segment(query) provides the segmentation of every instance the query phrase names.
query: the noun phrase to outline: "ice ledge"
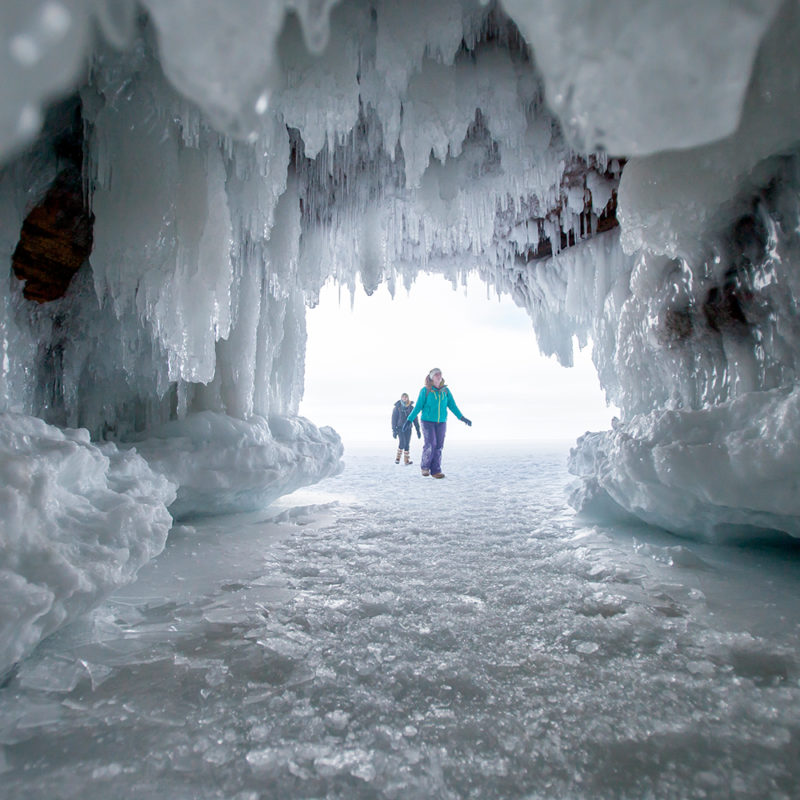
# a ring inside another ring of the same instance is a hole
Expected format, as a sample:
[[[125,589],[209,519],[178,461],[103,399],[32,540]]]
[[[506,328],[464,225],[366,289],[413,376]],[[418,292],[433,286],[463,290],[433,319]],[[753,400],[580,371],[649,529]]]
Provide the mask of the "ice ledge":
[[[343,449],[341,439],[331,427],[318,428],[304,417],[271,415],[268,419],[257,415],[243,421],[212,410],[190,414],[184,419],[170,422],[148,433],[148,438],[135,443],[135,448],[155,471],[168,476],[179,485],[176,499],[169,509],[176,520],[193,516],[232,513],[262,508],[283,494],[341,472]]]
[[[627,424],[616,424],[611,431],[585,434],[570,452],[569,469],[582,480],[569,502],[586,517],[604,519],[629,514],[645,522],[687,536],[721,542],[751,539],[776,530],[800,539],[800,388],[793,386],[762,392],[747,393],[722,404],[698,410],[657,411],[635,417]]]

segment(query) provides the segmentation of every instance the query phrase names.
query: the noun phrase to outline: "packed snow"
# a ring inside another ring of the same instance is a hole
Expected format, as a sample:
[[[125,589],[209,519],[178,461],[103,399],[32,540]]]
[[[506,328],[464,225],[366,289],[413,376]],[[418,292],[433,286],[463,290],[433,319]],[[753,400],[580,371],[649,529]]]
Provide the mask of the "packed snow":
[[[240,420],[207,411],[166,425],[132,448],[121,449],[110,442],[93,444],[86,429],[60,429],[33,417],[10,413],[0,414],[0,580],[4,593],[0,609],[0,675],[55,630],[89,610],[112,591],[132,580],[140,567],[161,552],[174,518],[263,508],[279,496],[341,470],[342,441],[331,428],[320,429],[301,417]]]
[[[650,527],[582,526],[565,502],[565,451],[537,452],[533,446],[504,450],[453,436],[444,453],[445,480],[422,479],[417,466],[394,465],[391,439],[382,450],[346,452],[346,472],[279,501],[266,513],[202,519],[173,529],[164,553],[94,612],[51,638],[11,676],[0,693],[0,767],[4,797],[92,798],[181,797],[250,800],[257,798],[644,798],[795,798],[800,779],[796,750],[800,693],[800,587],[796,548],[720,548],[680,539]]]
[[[234,3],[142,0],[9,0],[0,7],[0,254],[12,264],[25,223],[54,186],[68,179],[79,220],[51,219],[57,233],[89,226],[92,250],[62,295],[41,304],[24,296],[33,277],[0,281],[0,411],[5,417],[1,491],[16,504],[6,523],[1,569],[20,600],[0,606],[0,625],[11,632],[0,648],[13,661],[119,584],[161,549],[170,518],[262,507],[283,493],[340,471],[339,435],[297,416],[305,382],[306,313],[330,278],[346,289],[408,286],[421,271],[444,273],[456,286],[473,273],[527,309],[541,350],[569,366],[575,344],[589,343],[606,397],[621,411],[613,430],[582,436],[569,462],[582,483],[571,495],[581,514],[643,520],[697,539],[760,538],[771,529],[796,537],[800,462],[795,456],[800,294],[799,105],[800,6],[793,0],[621,0],[553,2],[454,0],[250,0]],[[24,554],[30,551],[67,560],[35,579]],[[14,488],[22,473],[42,476],[43,495]],[[46,264],[60,255],[46,234],[40,242]],[[76,458],[88,471],[78,483],[65,471]],[[108,526],[109,502],[131,509]]]

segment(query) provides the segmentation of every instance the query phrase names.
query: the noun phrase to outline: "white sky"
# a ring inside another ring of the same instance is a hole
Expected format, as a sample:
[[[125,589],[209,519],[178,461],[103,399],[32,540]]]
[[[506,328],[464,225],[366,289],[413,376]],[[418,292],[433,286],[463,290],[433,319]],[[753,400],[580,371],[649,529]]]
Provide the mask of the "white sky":
[[[352,311],[349,291],[330,282],[323,288],[318,307],[308,310],[308,335],[305,394],[299,412],[319,426],[330,425],[339,432],[346,444],[384,441],[391,446],[391,411],[403,391],[415,401],[429,369],[439,367],[462,413],[474,422],[470,429],[448,415],[448,438],[503,441],[512,440],[573,441],[587,430],[606,430],[618,409],[607,406],[587,349],[575,355],[575,367],[567,369],[540,354],[529,316],[509,298],[487,298],[486,286],[475,276],[466,289],[455,290],[443,276],[421,274],[409,292],[399,287],[393,300],[384,284],[370,297],[359,287]]]

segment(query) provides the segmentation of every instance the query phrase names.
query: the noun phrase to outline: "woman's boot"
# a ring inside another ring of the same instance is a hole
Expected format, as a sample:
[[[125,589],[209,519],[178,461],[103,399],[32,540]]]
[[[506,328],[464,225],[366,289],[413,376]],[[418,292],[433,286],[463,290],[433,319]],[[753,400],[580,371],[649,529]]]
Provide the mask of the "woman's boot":
[[[396,455],[395,463],[398,464],[400,463],[401,456],[403,452],[403,450],[399,448],[398,449]]]
[[[405,451],[404,452],[404,464],[406,465],[413,464],[409,457],[409,451],[407,450]]]

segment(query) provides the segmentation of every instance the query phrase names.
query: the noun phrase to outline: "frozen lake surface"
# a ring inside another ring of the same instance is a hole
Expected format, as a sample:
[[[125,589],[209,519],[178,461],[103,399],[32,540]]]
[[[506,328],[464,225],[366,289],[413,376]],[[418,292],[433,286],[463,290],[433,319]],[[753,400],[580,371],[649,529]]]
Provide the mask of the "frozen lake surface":
[[[207,519],[174,528],[164,553],[93,614],[50,638],[8,678],[0,693],[0,798],[237,798],[693,798],[794,798],[800,790],[800,562],[796,547],[710,547],[643,528],[589,526],[577,521],[566,503],[565,451],[471,447],[456,440],[445,447],[445,480],[422,479],[416,466],[394,466],[392,441],[382,450],[346,452],[344,474],[283,499],[264,513]]]

